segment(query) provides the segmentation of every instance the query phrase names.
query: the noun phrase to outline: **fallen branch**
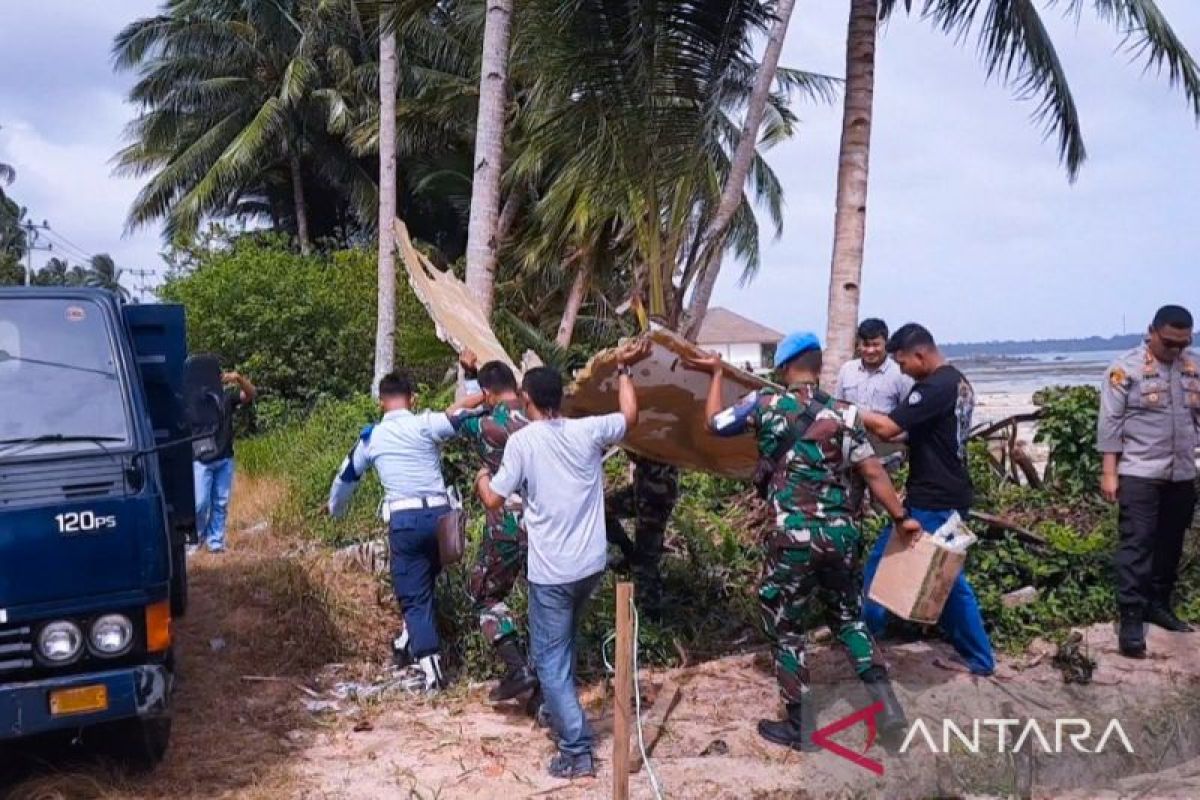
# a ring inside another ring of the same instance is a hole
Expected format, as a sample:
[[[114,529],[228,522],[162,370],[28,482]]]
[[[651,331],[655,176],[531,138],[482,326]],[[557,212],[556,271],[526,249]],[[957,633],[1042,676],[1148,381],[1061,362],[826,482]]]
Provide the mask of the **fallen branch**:
[[[971,519],[982,522],[988,525],[989,531],[996,530],[1011,532],[1019,540],[1045,547],[1048,543],[1044,537],[1025,528],[1012,521],[1002,517],[984,512],[972,510],[969,515]]]
[[[651,753],[665,726],[666,718],[679,700],[681,692],[680,687],[673,681],[667,678],[660,689],[657,699],[642,721],[642,735],[647,755]],[[639,772],[643,763],[642,756],[636,737],[630,742],[630,757],[629,768],[631,773]]]

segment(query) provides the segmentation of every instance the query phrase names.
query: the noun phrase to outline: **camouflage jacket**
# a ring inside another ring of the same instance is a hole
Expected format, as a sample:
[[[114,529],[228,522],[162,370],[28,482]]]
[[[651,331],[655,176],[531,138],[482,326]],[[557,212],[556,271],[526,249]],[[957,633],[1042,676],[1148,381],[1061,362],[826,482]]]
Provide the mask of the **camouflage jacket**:
[[[833,520],[848,520],[858,515],[852,497],[858,477],[853,467],[875,455],[856,407],[830,398],[812,422],[781,459],[781,468],[775,470],[770,489],[770,497],[780,528],[789,529],[809,527]],[[712,418],[710,426],[717,435],[735,436],[751,428],[755,433],[760,453],[774,454],[813,399],[815,385],[798,383],[782,393],[769,388],[753,392]]]
[[[499,469],[509,436],[529,423],[529,419],[524,415],[524,407],[519,403],[502,402],[493,407],[487,408],[483,407],[459,414],[452,420],[459,434],[468,438],[485,466],[495,474]]]

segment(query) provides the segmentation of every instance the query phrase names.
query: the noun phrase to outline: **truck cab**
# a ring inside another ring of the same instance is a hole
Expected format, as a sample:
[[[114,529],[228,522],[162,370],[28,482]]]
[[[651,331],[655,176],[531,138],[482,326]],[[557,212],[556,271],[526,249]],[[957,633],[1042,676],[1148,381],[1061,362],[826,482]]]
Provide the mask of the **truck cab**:
[[[186,548],[195,528],[189,424],[185,417],[184,374],[187,353],[183,307],[168,305],[124,305],[104,290],[64,288],[0,288],[0,749],[13,740],[61,731],[111,747],[147,767],[161,759],[169,741],[173,669],[172,621],[185,612],[187,599]]]

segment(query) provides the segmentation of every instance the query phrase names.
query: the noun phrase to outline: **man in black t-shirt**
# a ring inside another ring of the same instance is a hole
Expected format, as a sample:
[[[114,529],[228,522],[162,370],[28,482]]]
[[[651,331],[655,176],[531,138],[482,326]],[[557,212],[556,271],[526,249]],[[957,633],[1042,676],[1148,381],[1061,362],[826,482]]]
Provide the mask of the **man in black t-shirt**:
[[[234,436],[233,429],[234,413],[238,408],[252,403],[257,391],[248,379],[236,372],[224,372],[221,377],[223,391],[220,401],[220,410],[213,436],[198,440],[193,444],[196,515],[196,528],[200,543],[213,553],[224,552],[226,522],[234,475],[233,444]]]
[[[912,322],[897,330],[886,347],[904,373],[917,381],[908,395],[889,415],[863,412],[865,428],[886,441],[907,437],[910,468],[905,497],[908,514],[922,524],[923,529],[932,533],[956,512],[965,520],[974,495],[968,468],[967,444],[975,401],[974,390],[964,375],[943,358],[929,330]],[[963,574],[959,573],[938,623],[973,673],[987,675],[994,671],[994,656],[974,592]],[[890,526],[882,532],[864,567],[864,593],[868,590],[892,531]],[[887,625],[888,612],[881,605],[867,599],[864,603],[864,620],[873,633],[880,636]]]

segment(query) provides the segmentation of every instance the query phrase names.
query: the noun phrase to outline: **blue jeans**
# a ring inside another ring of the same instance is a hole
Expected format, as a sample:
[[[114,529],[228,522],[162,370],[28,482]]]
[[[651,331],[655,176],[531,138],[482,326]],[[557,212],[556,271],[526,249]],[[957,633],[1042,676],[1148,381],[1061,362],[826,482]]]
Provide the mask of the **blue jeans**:
[[[436,621],[434,583],[440,571],[440,562],[436,531],[437,521],[447,508],[397,511],[391,514],[389,538],[393,587],[403,613],[408,634],[410,655],[417,659],[438,653],[440,644]]]
[[[577,581],[560,585],[528,584],[528,619],[531,641],[531,651],[546,708],[550,715],[553,728],[558,737],[560,752],[574,756],[592,753],[592,732],[579,701],[575,684],[575,642],[579,621],[585,606],[603,577],[602,571]]]
[[[208,463],[193,462],[196,522],[199,541],[214,550],[223,549],[225,545],[226,526],[228,510],[234,476],[234,462],[231,457]]]
[[[991,644],[985,629],[977,599],[964,574],[960,572],[953,585],[939,620],[940,628],[974,674],[989,675],[994,671],[995,661]],[[890,613],[882,606],[866,597],[892,531],[890,524],[881,533],[865,564],[863,586],[864,597],[863,618],[872,634],[880,637],[886,629]],[[910,508],[909,513],[926,531],[933,532],[950,518],[954,511]],[[963,510],[959,514],[965,519],[967,511]]]

